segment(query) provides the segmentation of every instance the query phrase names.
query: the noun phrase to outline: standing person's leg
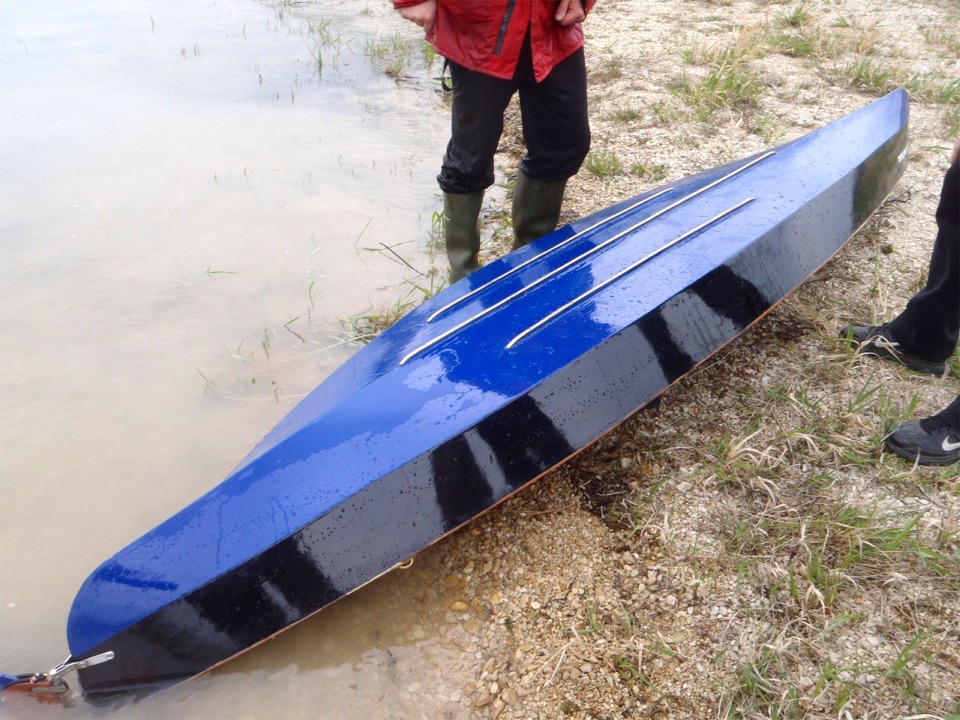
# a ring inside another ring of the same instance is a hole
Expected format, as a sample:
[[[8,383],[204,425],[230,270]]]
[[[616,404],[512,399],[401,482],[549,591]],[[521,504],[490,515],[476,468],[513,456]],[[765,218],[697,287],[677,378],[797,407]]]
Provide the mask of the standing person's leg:
[[[485,189],[494,183],[494,157],[503,128],[503,113],[516,88],[512,81],[506,81],[469,70],[453,62],[449,63],[453,88],[451,135],[438,179],[440,187],[444,194],[445,242],[450,269],[450,283],[455,282],[477,269],[480,240],[478,221]]]
[[[926,286],[909,301],[903,311],[891,322],[878,326],[850,326],[843,332],[863,353],[895,359],[914,370],[941,375],[946,371],[946,362],[956,348],[960,331],[960,162],[954,162],[946,173],[936,214],[938,232],[932,253]]]
[[[516,248],[524,245],[554,230],[558,224],[566,181],[577,173],[590,148],[590,132],[588,116],[584,52],[582,48],[558,64],[542,82],[538,83],[533,79],[532,62],[528,59],[529,36],[518,67],[518,79],[524,139],[527,151],[520,164],[514,196],[512,215]]]
[[[960,162],[953,164],[946,174],[936,215],[938,233],[931,258],[926,286],[910,300],[902,313],[890,323],[890,331],[899,342],[913,354],[933,360],[947,360],[956,348],[960,331]]]

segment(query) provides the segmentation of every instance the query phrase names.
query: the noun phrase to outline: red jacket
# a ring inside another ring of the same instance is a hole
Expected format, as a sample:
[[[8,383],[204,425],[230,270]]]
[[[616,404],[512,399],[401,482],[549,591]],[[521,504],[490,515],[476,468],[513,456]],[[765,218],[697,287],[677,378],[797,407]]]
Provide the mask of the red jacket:
[[[440,55],[469,69],[503,79],[512,78],[517,65],[523,41],[529,27],[535,77],[538,82],[542,81],[557,64],[584,45],[584,37],[581,25],[562,26],[555,19],[559,0],[438,0],[436,22],[427,39]],[[424,0],[393,0],[394,7],[399,8],[417,5]],[[595,4],[596,0],[584,0],[584,6],[587,11]]]

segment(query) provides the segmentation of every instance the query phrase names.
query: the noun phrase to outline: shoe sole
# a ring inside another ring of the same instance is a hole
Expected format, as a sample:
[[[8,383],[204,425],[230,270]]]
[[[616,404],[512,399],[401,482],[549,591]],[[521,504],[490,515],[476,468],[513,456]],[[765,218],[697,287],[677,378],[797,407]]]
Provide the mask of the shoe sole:
[[[942,377],[946,371],[946,362],[937,363],[925,360],[921,358],[877,345],[869,339],[859,343],[855,340],[851,340],[851,347],[861,355],[870,356],[896,361],[911,370]]]
[[[897,362],[911,370],[937,376],[942,376],[946,371],[946,363],[939,364],[933,363],[917,358],[874,346],[866,345],[859,349],[859,354],[892,360]]]
[[[846,341],[850,348],[861,355],[866,355],[895,361],[911,370],[940,377],[946,374],[947,362],[932,362],[911,354],[899,352],[891,347],[887,347],[877,343],[896,344],[882,334],[868,334],[858,337],[847,328],[840,334],[840,338]]]

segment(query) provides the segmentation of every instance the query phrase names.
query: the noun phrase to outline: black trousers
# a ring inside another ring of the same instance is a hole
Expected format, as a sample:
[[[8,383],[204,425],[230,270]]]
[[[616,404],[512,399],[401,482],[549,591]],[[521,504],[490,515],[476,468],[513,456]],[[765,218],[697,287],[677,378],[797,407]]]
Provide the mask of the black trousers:
[[[535,82],[528,32],[514,77],[504,80],[469,70],[453,62],[449,63],[453,86],[452,133],[437,181],[444,193],[467,193],[486,189],[494,183],[494,157],[504,126],[504,112],[514,94],[519,92],[523,135],[526,151],[519,167],[529,178],[544,181],[566,180],[577,173],[590,148],[590,131],[588,122],[585,59],[582,48],[558,64],[542,82]]]
[[[956,348],[960,331],[960,161],[950,167],[946,174],[936,215],[938,231],[931,258],[926,286],[910,300],[901,314],[890,323],[890,333],[905,351],[932,361],[947,360]]]
[[[960,433],[960,394],[950,404],[949,406],[936,414],[952,428],[954,432]]]

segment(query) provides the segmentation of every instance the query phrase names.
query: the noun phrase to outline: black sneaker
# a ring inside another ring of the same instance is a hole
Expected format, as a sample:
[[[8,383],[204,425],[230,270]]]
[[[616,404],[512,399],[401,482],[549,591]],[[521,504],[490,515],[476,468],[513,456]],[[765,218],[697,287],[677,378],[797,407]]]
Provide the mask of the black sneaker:
[[[862,354],[895,360],[910,369],[916,371],[941,376],[946,373],[946,361],[930,361],[899,349],[899,343],[893,339],[889,331],[889,323],[878,326],[848,326],[840,333],[840,337],[849,341],[851,348],[858,351]]]
[[[895,453],[909,460],[925,465],[947,465],[960,461],[960,435],[955,431],[940,417],[933,416],[922,420],[905,423],[894,430],[885,440],[887,447]]]

